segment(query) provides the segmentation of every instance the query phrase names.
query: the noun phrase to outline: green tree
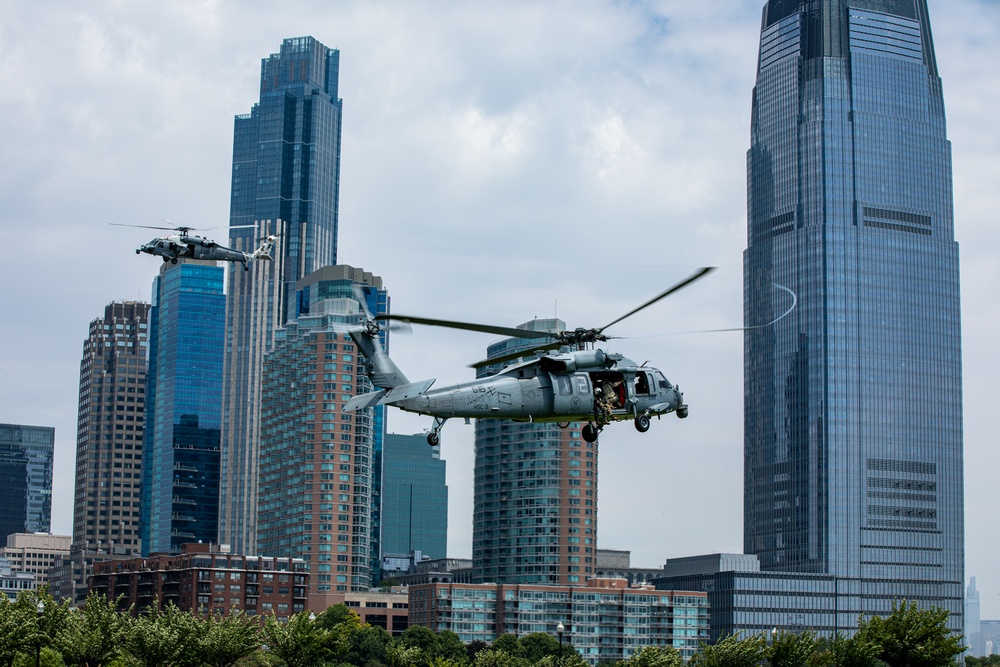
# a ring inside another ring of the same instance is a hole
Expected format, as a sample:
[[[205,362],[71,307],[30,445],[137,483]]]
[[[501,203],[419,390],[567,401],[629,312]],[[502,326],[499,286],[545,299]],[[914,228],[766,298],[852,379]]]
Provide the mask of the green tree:
[[[1000,655],[993,655],[976,658],[970,656],[965,658],[965,667],[991,667],[1000,666]]]
[[[241,659],[255,653],[261,647],[261,627],[257,618],[247,616],[239,610],[227,616],[208,616],[204,633],[201,637],[200,648],[203,662],[213,667],[229,667]]]
[[[415,648],[427,654],[432,652],[437,641],[435,633],[429,628],[415,625],[407,628],[398,639],[398,643],[407,648]]]
[[[536,632],[527,635],[519,639],[519,643],[522,648],[524,657],[532,664],[536,663],[546,656],[553,656],[559,654],[560,642],[554,637],[546,633]]]
[[[757,635],[741,640],[735,636],[731,635],[719,639],[715,644],[704,646],[691,659],[689,663],[692,667],[755,667],[765,658],[766,642],[762,635]]]
[[[491,648],[495,651],[500,651],[505,653],[510,657],[520,658],[524,656],[524,651],[516,636],[508,633],[504,633],[497,637],[492,644]]]
[[[459,664],[465,664],[467,661],[467,654],[465,645],[457,634],[451,631],[445,630],[437,634],[433,649],[432,658],[441,658]]]
[[[347,623],[352,624],[356,627],[360,627],[361,623],[358,614],[344,604],[337,604],[328,608],[317,616],[315,620],[316,625],[322,629],[331,630],[336,626],[342,623]]]
[[[30,616],[26,604],[19,605],[11,601],[6,594],[0,594],[0,665],[11,667],[18,655],[31,647],[29,634],[24,631],[28,627],[35,621],[32,617],[35,613],[33,609]]]
[[[529,667],[530,663],[522,657],[513,656],[505,650],[495,648],[497,642],[494,642],[494,648],[489,648],[478,651],[473,662],[473,667]]]
[[[57,634],[56,643],[67,665],[82,667],[99,667],[120,657],[132,624],[131,610],[126,613],[118,613],[118,606],[123,596],[115,600],[109,600],[103,595],[91,592],[80,611],[69,615],[66,623]]]
[[[280,622],[273,614],[266,617],[262,631],[264,639],[271,653],[282,660],[287,667],[316,667],[326,662],[330,656],[330,638],[331,632],[322,628],[305,613],[291,615],[287,623]]]
[[[811,632],[796,633],[783,631],[774,634],[771,643],[766,649],[765,653],[768,664],[772,667],[806,667],[809,661],[817,651],[817,643],[815,633]]]
[[[132,624],[125,641],[124,652],[140,667],[200,667],[199,649],[201,638],[205,630],[204,622],[189,612],[183,611],[170,602],[161,610],[154,602],[145,614],[138,616]]]
[[[936,608],[922,610],[915,601],[909,602],[894,603],[892,614],[886,618],[875,616],[868,619],[859,619],[859,628],[857,636],[879,648],[876,656],[890,667],[942,667],[955,664],[955,657],[964,651],[960,636],[951,634],[946,625],[949,615],[948,610]]]
[[[683,658],[678,650],[672,647],[667,646],[663,647],[647,646],[635,652],[627,659],[618,662],[616,667],[681,667],[685,664]]]
[[[351,634],[350,640],[350,648],[347,661],[358,667],[364,667],[373,663],[385,664],[386,658],[386,653],[391,637],[387,631],[377,626],[366,625]]]

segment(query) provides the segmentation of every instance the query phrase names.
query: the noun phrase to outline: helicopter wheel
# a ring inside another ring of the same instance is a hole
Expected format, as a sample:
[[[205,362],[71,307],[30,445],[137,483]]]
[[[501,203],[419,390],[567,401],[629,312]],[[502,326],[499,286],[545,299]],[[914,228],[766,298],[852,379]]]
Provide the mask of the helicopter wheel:
[[[162,258],[164,263],[166,263],[170,261],[170,258],[165,256]]]
[[[591,443],[595,442],[598,438],[599,432],[598,428],[592,423],[587,423],[582,430],[582,437],[586,442]]]
[[[558,422],[557,425],[561,430],[564,430],[570,426],[571,422]]]
[[[432,447],[440,445],[440,438],[439,434],[435,432],[432,432],[427,434],[427,441],[428,445],[432,446]]]
[[[683,419],[688,418],[688,409],[685,405],[685,407],[679,408],[676,412],[678,418]]]
[[[171,258],[170,263],[176,265],[177,263],[177,258]]]
[[[641,433],[644,433],[648,431],[650,427],[650,420],[647,415],[643,414],[636,417],[634,423],[636,430]]]

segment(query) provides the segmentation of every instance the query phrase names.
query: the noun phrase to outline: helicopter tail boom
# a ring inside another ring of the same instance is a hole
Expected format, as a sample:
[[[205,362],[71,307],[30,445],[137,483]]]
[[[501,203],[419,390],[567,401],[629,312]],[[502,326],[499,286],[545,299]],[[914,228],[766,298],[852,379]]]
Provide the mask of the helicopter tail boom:
[[[391,404],[420,396],[426,392],[435,381],[431,379],[399,386],[389,389],[382,389],[375,392],[354,396],[343,407],[342,412],[350,412],[382,404]]]

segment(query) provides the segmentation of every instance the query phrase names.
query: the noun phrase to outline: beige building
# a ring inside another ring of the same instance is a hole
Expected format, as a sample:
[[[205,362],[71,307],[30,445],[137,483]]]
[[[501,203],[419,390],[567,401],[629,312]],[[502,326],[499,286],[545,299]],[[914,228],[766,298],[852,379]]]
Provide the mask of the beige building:
[[[34,574],[36,585],[40,586],[47,583],[49,570],[59,558],[70,555],[71,536],[54,535],[46,533],[14,533],[7,537],[6,547],[0,548],[0,558],[6,558],[12,570]]]

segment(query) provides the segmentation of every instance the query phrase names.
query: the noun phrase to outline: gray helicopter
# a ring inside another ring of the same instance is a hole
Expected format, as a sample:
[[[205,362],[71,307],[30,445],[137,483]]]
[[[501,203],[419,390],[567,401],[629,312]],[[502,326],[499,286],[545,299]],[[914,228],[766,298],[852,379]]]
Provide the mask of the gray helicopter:
[[[249,262],[262,260],[271,261],[270,251],[277,239],[277,235],[269,235],[263,239],[261,245],[252,252],[245,252],[225,247],[207,238],[190,234],[196,228],[186,227],[164,227],[110,223],[116,226],[122,226],[173,231],[178,233],[152,239],[135,250],[136,254],[145,253],[161,257],[163,261],[175,264],[179,258],[186,258],[200,260],[238,262],[242,263],[244,270],[249,270]],[[256,227],[253,225],[242,225],[229,228]]]
[[[673,412],[680,418],[688,417],[688,407],[678,386],[672,384],[660,370],[632,361],[619,354],[588,348],[597,342],[611,340],[603,331],[712,272],[713,268],[702,268],[689,277],[603,327],[553,333],[393,314],[372,316],[365,311],[362,325],[348,331],[366,360],[365,371],[378,390],[351,398],[343,408],[344,413],[387,403],[406,411],[435,417],[427,439],[429,445],[438,446],[441,428],[449,418],[502,419],[525,422],[556,423],[564,429],[574,422],[585,422],[580,434],[586,442],[595,442],[603,428],[612,422],[630,420],[640,433],[649,430],[652,418]],[[461,329],[514,337],[538,339],[537,346],[475,363],[474,368],[498,366],[523,358],[529,359],[509,365],[493,375],[431,391],[434,379],[411,383],[384,351],[380,343],[381,321],[388,320]]]

